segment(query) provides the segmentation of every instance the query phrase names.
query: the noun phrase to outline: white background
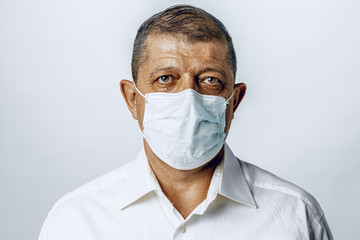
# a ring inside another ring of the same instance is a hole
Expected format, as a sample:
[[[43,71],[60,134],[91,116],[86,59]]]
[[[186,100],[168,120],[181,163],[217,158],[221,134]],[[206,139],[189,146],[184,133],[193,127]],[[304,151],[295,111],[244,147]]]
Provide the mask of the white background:
[[[130,115],[122,99],[118,86],[121,78],[131,79],[130,64],[132,45],[137,29],[144,20],[153,14],[180,1],[58,0],[0,0],[0,239],[36,239],[48,211],[59,197],[92,179],[131,160],[140,149],[141,135],[136,123]],[[183,1],[203,8],[222,20],[233,37],[238,56],[239,67],[237,81],[246,83],[249,90],[234,119],[228,142],[238,157],[268,170],[304,188],[315,196],[321,204],[336,240],[358,240],[360,205],[360,94],[360,3],[355,0],[319,0],[205,1]]]

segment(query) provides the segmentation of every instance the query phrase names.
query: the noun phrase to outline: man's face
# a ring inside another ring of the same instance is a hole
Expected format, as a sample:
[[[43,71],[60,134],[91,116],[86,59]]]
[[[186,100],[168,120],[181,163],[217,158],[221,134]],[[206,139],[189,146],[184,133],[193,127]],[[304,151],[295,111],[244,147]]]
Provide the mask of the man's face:
[[[180,92],[187,89],[192,89],[202,94],[219,96],[228,99],[236,87],[234,96],[227,105],[225,134],[227,134],[235,111],[245,92],[245,84],[240,84],[234,85],[234,78],[233,73],[227,60],[227,44],[217,41],[192,43],[167,35],[151,35],[147,38],[146,45],[146,59],[143,65],[139,69],[137,83],[137,87],[144,95],[153,92]],[[140,94],[135,95],[135,107],[137,108],[132,111],[134,118],[138,120],[140,128],[143,130],[143,118],[144,114],[145,100]]]

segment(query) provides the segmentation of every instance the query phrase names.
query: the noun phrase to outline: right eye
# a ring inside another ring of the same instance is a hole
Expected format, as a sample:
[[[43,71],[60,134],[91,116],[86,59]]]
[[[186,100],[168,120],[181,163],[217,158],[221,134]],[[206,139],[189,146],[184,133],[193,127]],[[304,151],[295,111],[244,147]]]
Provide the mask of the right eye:
[[[165,76],[161,76],[155,80],[159,81],[161,83],[168,83],[174,78],[170,75],[163,75]]]

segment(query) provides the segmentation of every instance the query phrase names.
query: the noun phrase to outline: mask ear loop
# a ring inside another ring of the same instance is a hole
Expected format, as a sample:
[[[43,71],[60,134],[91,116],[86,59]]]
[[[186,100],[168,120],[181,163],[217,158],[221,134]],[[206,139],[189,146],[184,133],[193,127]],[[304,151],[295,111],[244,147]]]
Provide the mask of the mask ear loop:
[[[146,99],[146,97],[140,92],[136,86],[135,82],[134,85],[134,86],[136,90],[140,95]],[[143,132],[143,130],[142,132],[140,128],[140,131],[144,139],[146,140],[146,138]],[[145,128],[144,123],[143,121],[143,128]]]
[[[230,97],[226,100],[226,104],[229,104],[230,99],[234,96],[234,91],[235,93],[234,89]]]
[[[136,90],[140,95],[146,99],[145,95],[144,95],[140,92],[141,91],[137,89],[139,88],[137,88],[135,83],[134,82],[134,86]]]

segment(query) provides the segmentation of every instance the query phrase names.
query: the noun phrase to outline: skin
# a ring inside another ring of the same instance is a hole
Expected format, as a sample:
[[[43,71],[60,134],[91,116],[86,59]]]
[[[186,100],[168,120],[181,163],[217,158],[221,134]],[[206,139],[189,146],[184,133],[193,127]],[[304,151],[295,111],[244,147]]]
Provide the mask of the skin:
[[[227,134],[230,128],[231,122],[234,117],[234,113],[244,96],[246,91],[246,86],[244,83],[234,84],[234,75],[227,61],[227,44],[217,41],[191,43],[185,40],[173,37],[169,35],[149,35],[146,41],[146,54],[147,58],[140,68],[138,74],[137,87],[144,95],[151,92],[169,92],[173,93],[182,91],[191,88],[202,94],[220,96],[228,99],[234,90],[234,95],[230,100],[226,112],[226,122],[225,133]],[[144,148],[150,165],[158,181],[163,192],[182,216],[186,219],[190,214],[200,203],[206,199],[207,194],[214,170],[223,157],[224,153],[223,149],[208,163],[198,168],[190,170],[178,170],[166,164],[154,154],[144,138]],[[135,89],[133,82],[123,79],[120,83],[120,89],[126,103],[134,119],[138,121],[139,126],[143,131],[143,118],[144,114],[145,100]]]

